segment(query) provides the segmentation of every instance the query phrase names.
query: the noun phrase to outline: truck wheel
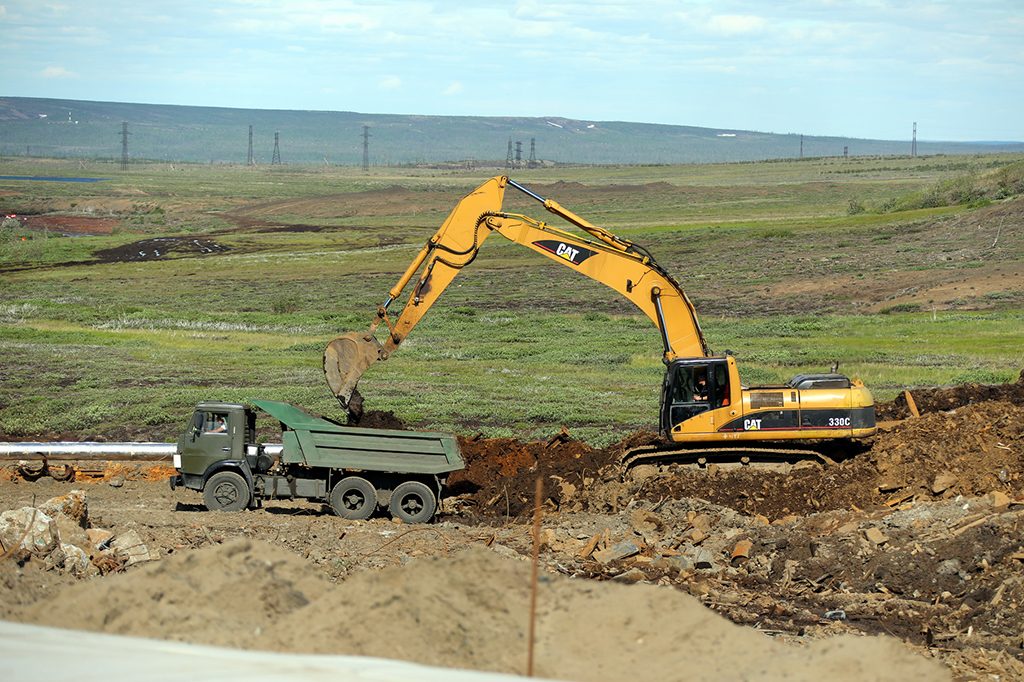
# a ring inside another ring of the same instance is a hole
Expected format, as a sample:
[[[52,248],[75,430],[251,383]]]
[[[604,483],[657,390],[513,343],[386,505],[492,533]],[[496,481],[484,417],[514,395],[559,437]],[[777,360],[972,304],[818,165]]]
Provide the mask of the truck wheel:
[[[376,507],[376,490],[370,482],[360,477],[350,476],[341,480],[333,489],[330,500],[331,506],[336,514],[343,518],[353,520],[363,520],[369,518]]]
[[[203,494],[204,501],[209,511],[217,511],[236,512],[247,508],[250,500],[250,494],[245,479],[237,473],[229,471],[223,471],[213,475],[207,482]]]
[[[409,524],[426,522],[432,517],[436,509],[436,497],[429,487],[419,481],[406,481],[398,486],[392,493],[389,509],[392,516],[400,519],[405,523]]]

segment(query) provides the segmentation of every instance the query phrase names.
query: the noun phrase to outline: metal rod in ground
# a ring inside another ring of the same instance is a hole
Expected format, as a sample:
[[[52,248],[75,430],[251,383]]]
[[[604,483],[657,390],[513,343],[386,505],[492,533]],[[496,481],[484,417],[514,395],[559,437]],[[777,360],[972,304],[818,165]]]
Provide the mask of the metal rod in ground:
[[[534,664],[535,626],[539,563],[539,556],[541,513],[541,505],[543,489],[542,478],[538,478],[536,485],[533,534],[533,549],[529,632],[528,653],[528,660],[526,676],[532,677]]]

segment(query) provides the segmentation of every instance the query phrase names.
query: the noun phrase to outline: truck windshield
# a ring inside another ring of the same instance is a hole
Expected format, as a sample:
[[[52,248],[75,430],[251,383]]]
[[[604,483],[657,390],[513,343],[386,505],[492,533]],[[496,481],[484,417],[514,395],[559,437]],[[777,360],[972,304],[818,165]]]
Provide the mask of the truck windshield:
[[[203,433],[208,434],[227,433],[227,413],[220,413],[211,412],[205,414]]]

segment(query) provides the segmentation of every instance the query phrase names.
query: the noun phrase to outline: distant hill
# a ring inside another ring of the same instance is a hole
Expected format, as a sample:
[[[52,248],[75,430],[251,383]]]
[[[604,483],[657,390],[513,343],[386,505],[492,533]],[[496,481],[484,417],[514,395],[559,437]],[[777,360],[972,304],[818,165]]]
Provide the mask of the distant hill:
[[[663,164],[749,161],[800,156],[800,135],[639,123],[573,120],[562,118],[419,116],[317,111],[257,110],[9,97],[0,97],[0,155],[111,158],[122,157],[122,122],[129,122],[129,158],[184,162],[246,164],[248,159],[250,124],[253,129],[253,156],[259,166],[272,163],[276,131],[281,163],[303,165],[361,165],[363,158],[363,125],[369,126],[369,160],[373,166],[475,161],[480,164],[504,164],[511,140],[525,163],[533,153],[538,162],[578,164]],[[912,149],[910,140],[887,141],[834,137],[803,136],[803,157],[854,155],[908,155]],[[979,143],[917,141],[917,154],[924,155],[1024,150],[1024,143]]]

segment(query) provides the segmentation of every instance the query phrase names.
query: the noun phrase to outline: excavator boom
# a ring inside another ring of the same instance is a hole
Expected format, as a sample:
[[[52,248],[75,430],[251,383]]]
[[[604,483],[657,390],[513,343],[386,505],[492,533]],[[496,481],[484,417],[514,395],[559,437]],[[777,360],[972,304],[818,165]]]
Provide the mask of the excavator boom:
[[[699,326],[695,310],[680,286],[644,249],[586,221],[552,200],[547,200],[506,177],[493,177],[462,200],[420,251],[388,295],[367,332],[345,334],[332,340],[324,351],[324,371],[329,386],[344,408],[358,417],[362,403],[356,387],[360,377],[375,362],[389,358],[462,268],[474,261],[485,238],[495,232],[610,287],[632,301],[653,321],[661,333],[666,363],[678,357],[705,357],[711,354]],[[503,192],[510,185],[542,203],[545,209],[588,233],[592,240],[522,215],[502,213]],[[387,310],[419,272],[419,276],[400,315],[392,322]],[[389,334],[382,344],[375,335],[381,323],[385,325]]]

